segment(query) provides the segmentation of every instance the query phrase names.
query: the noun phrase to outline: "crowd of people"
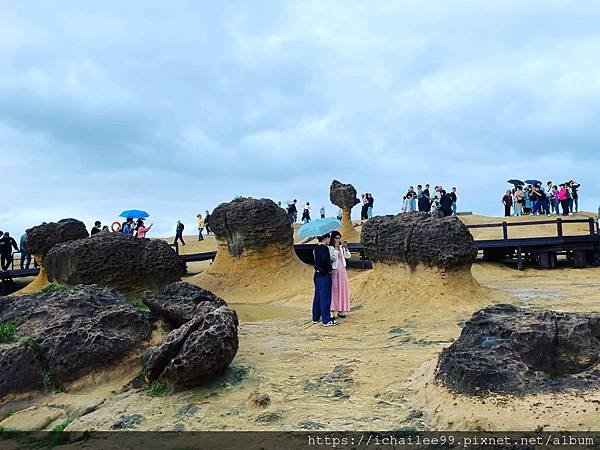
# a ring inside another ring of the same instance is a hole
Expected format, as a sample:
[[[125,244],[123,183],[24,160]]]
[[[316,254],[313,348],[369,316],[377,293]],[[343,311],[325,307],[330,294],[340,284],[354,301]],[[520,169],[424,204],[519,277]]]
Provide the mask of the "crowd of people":
[[[525,186],[517,185],[511,190],[507,190],[501,201],[504,206],[504,213],[505,217],[526,215],[560,215],[567,216],[578,212],[579,208],[579,195],[580,183],[571,180],[557,185],[551,181],[547,181],[545,190],[541,182],[530,184]]]
[[[371,193],[361,194],[361,220],[366,220],[372,218],[373,212],[374,199]],[[296,199],[290,202],[284,207],[281,202],[278,202],[278,206],[285,209],[285,211],[292,226],[297,222],[298,216],[298,200]],[[307,201],[302,207],[302,211],[301,220],[303,224],[309,223],[312,219],[311,212],[311,204]],[[319,213],[321,219],[326,218],[326,213],[325,206],[321,206]],[[340,221],[342,217],[342,211],[341,207],[338,211],[337,217]]]
[[[362,205],[361,210],[361,220],[367,220],[372,218],[373,211],[374,199],[371,193],[366,193],[361,195],[361,201]]]
[[[435,187],[432,195],[429,184],[425,184],[424,188],[420,183],[415,191],[414,186],[409,186],[407,191],[403,198],[403,203],[402,212],[413,212],[418,211],[430,213],[440,211],[445,216],[457,215],[457,188],[454,186],[449,194],[441,185]]]
[[[345,261],[351,257],[346,241],[342,241],[342,236],[337,230],[317,238],[319,243],[314,250],[315,270],[313,278],[315,289],[312,310],[312,324],[321,324],[326,327],[337,325],[341,322],[335,319],[346,318],[345,312],[350,312],[349,287]]]

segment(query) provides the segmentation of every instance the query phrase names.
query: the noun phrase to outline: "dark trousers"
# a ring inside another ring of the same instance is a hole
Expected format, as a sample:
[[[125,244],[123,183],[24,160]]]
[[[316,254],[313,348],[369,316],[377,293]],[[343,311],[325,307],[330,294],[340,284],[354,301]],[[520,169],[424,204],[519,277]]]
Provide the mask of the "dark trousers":
[[[568,215],[569,213],[569,201],[566,199],[560,201],[562,209],[563,215]]]
[[[29,269],[29,268],[31,261],[32,255],[22,251],[21,250],[20,267],[22,269]]]
[[[199,228],[198,231],[199,229],[199,235],[198,240],[203,240],[203,236],[202,234],[203,228]]]
[[[179,233],[176,233],[175,239],[173,244],[176,245],[179,239],[184,246],[185,244],[185,243],[182,236],[182,233],[178,232]]]
[[[6,270],[11,266],[13,259],[12,253],[10,252],[2,252],[0,255],[0,264],[2,268],[2,270]]]
[[[511,210],[512,206],[513,205],[507,204],[504,205],[505,213],[505,217],[510,217],[511,215]]]
[[[313,279],[315,288],[312,311],[312,319],[315,323],[321,319],[324,324],[331,321],[330,311],[332,292],[332,279],[330,274],[321,275],[315,272]]]

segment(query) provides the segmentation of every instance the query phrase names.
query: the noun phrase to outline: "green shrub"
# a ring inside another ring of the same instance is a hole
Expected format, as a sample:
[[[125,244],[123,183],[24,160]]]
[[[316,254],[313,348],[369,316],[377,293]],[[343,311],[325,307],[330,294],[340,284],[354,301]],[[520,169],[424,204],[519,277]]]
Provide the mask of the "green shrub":
[[[60,283],[51,282],[53,283],[50,283],[39,292],[45,293],[60,292],[67,292],[71,290],[72,289],[68,286]]]
[[[11,343],[15,341],[15,336],[17,325],[17,320],[10,320],[0,323],[0,343]]]
[[[150,312],[150,310],[146,304],[140,299],[133,299],[132,302],[133,306],[139,310],[145,312]]]
[[[167,395],[168,389],[167,385],[166,385],[158,381],[153,383],[150,387],[149,392],[148,392],[150,396],[155,397],[162,397],[166,395]]]

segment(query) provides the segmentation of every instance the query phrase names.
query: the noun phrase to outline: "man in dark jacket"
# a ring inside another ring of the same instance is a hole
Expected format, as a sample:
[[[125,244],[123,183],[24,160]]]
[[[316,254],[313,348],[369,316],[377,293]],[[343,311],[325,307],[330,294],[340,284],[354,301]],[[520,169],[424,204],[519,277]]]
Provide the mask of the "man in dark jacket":
[[[205,215],[205,225],[206,233],[207,235],[211,234],[212,231],[210,227],[210,220],[211,216],[208,210],[206,210]]]
[[[323,326],[331,326],[340,324],[330,316],[331,301],[332,297],[332,279],[331,274],[333,270],[330,255],[328,243],[330,238],[329,234],[318,237],[319,243],[314,250],[315,266],[315,271],[313,279],[315,288],[312,311],[312,318],[313,324],[317,324],[321,319]]]
[[[176,245],[179,239],[181,241],[182,245],[186,246],[185,245],[182,234],[184,229],[184,225],[178,220],[177,222],[175,239],[173,245]]]
[[[100,232],[101,230],[101,222],[99,221],[95,221],[94,226],[91,230],[90,235],[92,236]]]
[[[5,232],[0,240],[0,264],[3,270],[7,270],[13,262],[12,249],[14,248],[15,251],[19,251],[16,241],[10,236],[8,232]]]
[[[440,209],[443,213],[445,217],[453,215],[452,214],[452,205],[453,201],[451,196],[444,190],[442,189],[440,192]]]

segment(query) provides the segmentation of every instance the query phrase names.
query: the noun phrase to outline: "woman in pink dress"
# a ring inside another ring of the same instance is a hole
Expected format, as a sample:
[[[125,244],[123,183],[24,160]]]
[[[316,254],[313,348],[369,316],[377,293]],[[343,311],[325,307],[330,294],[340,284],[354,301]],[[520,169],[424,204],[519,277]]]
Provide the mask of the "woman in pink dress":
[[[346,318],[344,312],[350,311],[348,278],[346,268],[346,259],[350,259],[351,255],[345,242],[342,243],[341,234],[337,231],[331,232],[331,239],[329,247],[333,270],[332,275],[332,289],[331,312],[331,316],[335,317],[337,311],[337,318]]]

